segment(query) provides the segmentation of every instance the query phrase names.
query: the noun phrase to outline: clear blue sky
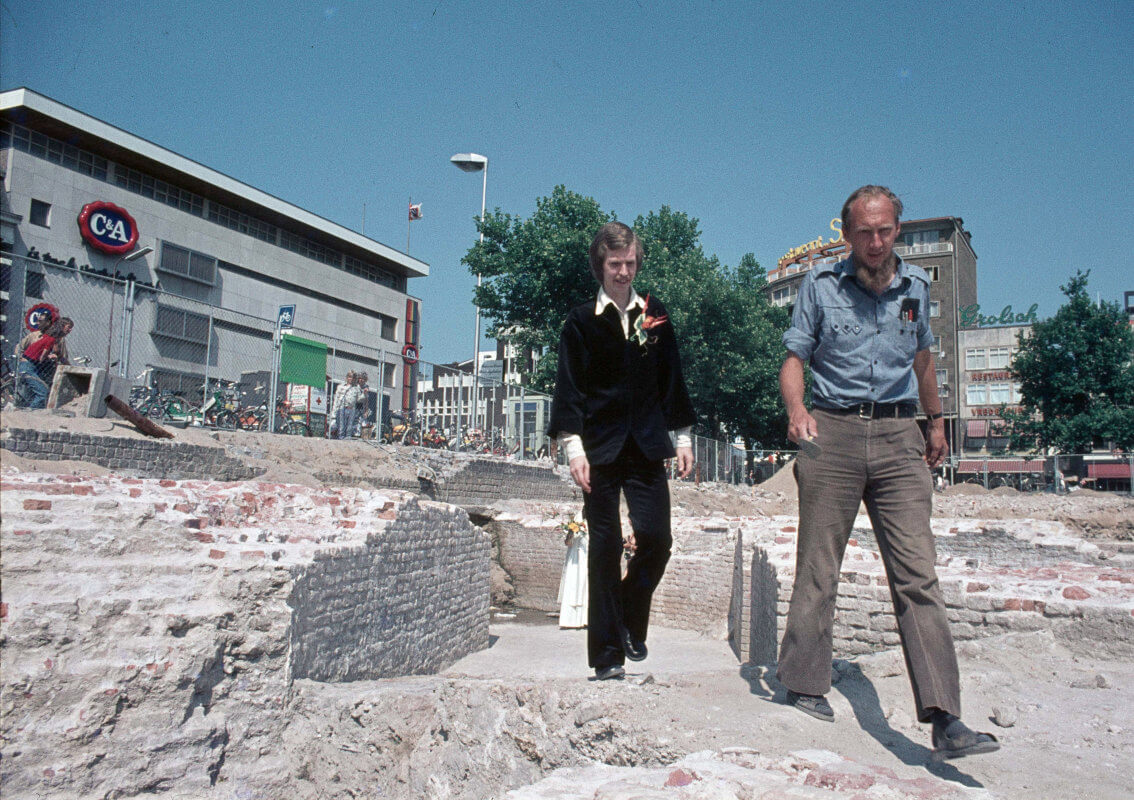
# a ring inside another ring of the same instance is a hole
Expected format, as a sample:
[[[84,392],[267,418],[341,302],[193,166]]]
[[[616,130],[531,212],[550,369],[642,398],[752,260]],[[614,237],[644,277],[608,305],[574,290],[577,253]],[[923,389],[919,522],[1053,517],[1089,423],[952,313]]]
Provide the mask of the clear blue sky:
[[[459,260],[474,240],[482,180],[447,163],[453,153],[470,151],[489,156],[488,205],[526,218],[557,183],[589,196],[626,221],[666,205],[700,219],[704,249],[729,266],[751,251],[768,270],[787,249],[825,234],[849,191],[866,182],[888,184],[904,198],[907,218],[962,216],[979,257],[979,298],[986,311],[1039,303],[1041,316],[1051,315],[1063,300],[1058,288],[1078,267],[1091,269],[1090,292],[1117,301],[1134,283],[1126,241],[1134,224],[1131,163],[1134,155],[1134,4],[1131,0],[892,2],[519,2],[436,0],[429,2],[119,2],[109,5],[51,0],[0,0],[0,87],[26,86],[345,226],[365,234],[402,251],[406,246],[406,201],[422,202],[424,219],[413,223],[410,254],[431,264],[431,277],[410,282],[410,292],[424,300],[423,357],[434,362],[469,357],[473,346],[472,278]]]

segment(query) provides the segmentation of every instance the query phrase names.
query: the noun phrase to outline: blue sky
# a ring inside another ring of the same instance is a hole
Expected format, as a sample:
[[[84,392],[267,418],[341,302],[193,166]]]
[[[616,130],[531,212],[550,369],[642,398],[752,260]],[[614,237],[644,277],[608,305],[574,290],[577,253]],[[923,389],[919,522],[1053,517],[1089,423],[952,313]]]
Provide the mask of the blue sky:
[[[409,252],[431,265],[431,277],[409,283],[424,305],[423,359],[446,361],[472,354],[472,278],[459,261],[475,238],[482,180],[447,163],[452,153],[473,151],[489,157],[488,205],[526,218],[557,183],[589,196],[626,221],[665,205],[700,219],[704,249],[731,266],[751,251],[767,270],[789,249],[824,234],[848,193],[862,183],[886,183],[904,198],[907,218],[961,216],[978,255],[979,297],[985,312],[1039,303],[1041,316],[1051,315],[1063,300],[1058,288],[1078,268],[1091,268],[1090,293],[1118,302],[1134,283],[1124,242],[1134,223],[1132,179],[1134,100],[1134,4],[1130,0],[937,2],[515,2],[439,0],[428,2],[119,2],[108,5],[48,0],[0,0],[0,87],[25,86],[348,227],[364,233],[399,250],[406,249],[407,201],[422,202],[424,219],[413,223]]]

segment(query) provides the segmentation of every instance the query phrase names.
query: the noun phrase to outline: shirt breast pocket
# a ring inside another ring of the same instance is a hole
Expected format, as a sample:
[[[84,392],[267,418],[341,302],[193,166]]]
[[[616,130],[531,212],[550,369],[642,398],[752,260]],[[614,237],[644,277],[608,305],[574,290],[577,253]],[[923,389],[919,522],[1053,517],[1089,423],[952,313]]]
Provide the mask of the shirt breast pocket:
[[[851,302],[822,303],[822,336],[831,338],[840,339],[861,336],[864,330],[862,321],[855,312],[854,306]]]

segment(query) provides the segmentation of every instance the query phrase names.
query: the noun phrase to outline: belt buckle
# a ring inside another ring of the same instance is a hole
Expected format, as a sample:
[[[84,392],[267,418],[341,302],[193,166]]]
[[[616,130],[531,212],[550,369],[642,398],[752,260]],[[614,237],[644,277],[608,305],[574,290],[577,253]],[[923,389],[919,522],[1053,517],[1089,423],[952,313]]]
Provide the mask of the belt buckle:
[[[858,409],[858,417],[865,420],[869,420],[873,418],[874,409],[875,403],[872,401],[868,401],[859,404]]]

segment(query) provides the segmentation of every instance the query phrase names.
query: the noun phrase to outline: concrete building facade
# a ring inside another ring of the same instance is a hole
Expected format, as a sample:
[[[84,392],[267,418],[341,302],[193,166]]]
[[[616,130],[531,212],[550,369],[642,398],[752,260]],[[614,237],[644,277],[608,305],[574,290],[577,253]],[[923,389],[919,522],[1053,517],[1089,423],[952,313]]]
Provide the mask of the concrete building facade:
[[[68,291],[64,313],[76,318],[78,333],[101,329],[119,312],[128,276],[134,313],[128,357],[119,370],[130,377],[149,367],[164,390],[199,386],[206,376],[235,380],[268,348],[281,309],[293,306],[295,332],[312,339],[335,342],[335,381],[349,368],[366,369],[385,406],[396,408],[413,399],[414,371],[405,371],[406,346],[417,346],[419,301],[408,294],[408,280],[428,276],[428,264],[26,88],[0,93],[0,168],[3,172],[3,248],[6,261],[4,325],[5,350],[20,337],[25,308],[39,300],[53,303],[52,292]],[[99,243],[90,228],[110,234]]]

